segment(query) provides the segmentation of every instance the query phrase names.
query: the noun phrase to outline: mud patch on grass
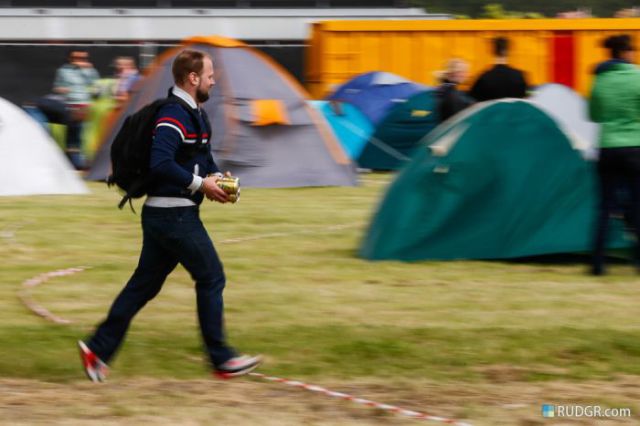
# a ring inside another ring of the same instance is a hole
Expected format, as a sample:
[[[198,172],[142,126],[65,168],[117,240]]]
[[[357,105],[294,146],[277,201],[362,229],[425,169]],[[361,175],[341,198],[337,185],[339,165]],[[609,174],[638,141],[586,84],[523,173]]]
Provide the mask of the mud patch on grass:
[[[201,380],[166,380],[147,378],[129,379],[96,385],[79,381],[65,384],[17,379],[0,379],[0,424],[107,424],[203,425],[207,424],[260,425],[391,425],[412,424],[418,421],[379,410],[295,388],[254,379],[231,381]],[[482,384],[456,383],[440,384],[421,381],[331,381],[314,383],[330,389],[408,409],[446,417],[463,418],[475,425],[610,425],[638,424],[640,382],[637,377],[623,377],[613,381],[576,383],[562,382],[524,383],[510,382]],[[542,419],[540,409],[544,403],[602,405],[606,407],[631,408],[632,418],[602,419]]]

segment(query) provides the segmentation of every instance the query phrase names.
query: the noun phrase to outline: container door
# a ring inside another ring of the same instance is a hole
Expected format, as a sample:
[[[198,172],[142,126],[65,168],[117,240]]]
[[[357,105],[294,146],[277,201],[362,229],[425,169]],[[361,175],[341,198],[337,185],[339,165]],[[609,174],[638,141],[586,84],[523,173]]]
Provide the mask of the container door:
[[[555,31],[551,39],[551,44],[550,76],[550,80],[556,83],[560,83],[575,89],[576,80],[575,75],[575,42],[573,32],[569,31]]]

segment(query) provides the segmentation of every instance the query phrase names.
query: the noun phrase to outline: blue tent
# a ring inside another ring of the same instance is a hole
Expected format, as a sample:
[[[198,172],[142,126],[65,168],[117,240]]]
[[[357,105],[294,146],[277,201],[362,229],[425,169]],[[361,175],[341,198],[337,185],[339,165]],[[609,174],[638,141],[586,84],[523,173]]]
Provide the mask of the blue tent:
[[[404,102],[398,103],[392,107],[384,118],[377,126],[356,160],[360,167],[381,170],[395,170],[403,167],[420,147],[426,146],[426,135],[437,126],[440,120],[437,109],[438,100],[435,90],[426,90],[411,97]]]
[[[398,102],[402,102],[417,93],[426,90],[427,87],[410,81],[394,74],[383,72],[369,72],[358,76],[345,83],[341,86],[332,94],[327,97],[328,100],[333,100],[351,103],[357,107],[375,126],[386,116],[388,111]]]
[[[369,120],[353,105],[346,103],[333,103],[329,101],[308,101],[312,106],[321,113],[330,125],[335,135],[342,145],[344,150],[352,160],[356,160],[360,155],[366,143],[372,134],[374,129]]]

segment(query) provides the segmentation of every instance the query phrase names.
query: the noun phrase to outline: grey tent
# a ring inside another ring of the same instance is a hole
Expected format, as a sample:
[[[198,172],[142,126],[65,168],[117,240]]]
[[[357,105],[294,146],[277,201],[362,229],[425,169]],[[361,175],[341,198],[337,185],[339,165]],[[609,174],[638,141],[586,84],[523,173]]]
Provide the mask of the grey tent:
[[[240,177],[243,186],[264,187],[334,186],[350,186],[356,183],[355,169],[323,118],[306,101],[308,96],[295,80],[266,56],[239,41],[218,37],[197,37],[188,40],[181,46],[162,54],[148,70],[136,93],[106,135],[88,176],[92,180],[103,180],[108,176],[110,169],[110,146],[125,117],[158,98],[164,97],[173,83],[171,65],[174,57],[186,47],[204,51],[213,57],[216,82],[209,101],[203,105],[212,123],[212,150],[219,168]]]
[[[565,85],[554,83],[539,86],[529,98],[558,122],[566,131],[583,140],[588,145],[585,152],[586,158],[594,158],[595,154],[599,129],[598,125],[590,121],[588,117],[588,108],[586,100],[578,93]]]

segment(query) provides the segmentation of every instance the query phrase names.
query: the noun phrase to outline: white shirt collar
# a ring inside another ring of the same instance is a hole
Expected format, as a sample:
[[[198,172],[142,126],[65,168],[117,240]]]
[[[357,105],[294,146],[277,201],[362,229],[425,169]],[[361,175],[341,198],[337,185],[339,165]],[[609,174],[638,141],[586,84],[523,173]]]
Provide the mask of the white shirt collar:
[[[191,95],[179,87],[177,86],[173,86],[172,91],[173,94],[178,97],[185,101],[191,108],[195,109],[199,108],[196,102]]]

